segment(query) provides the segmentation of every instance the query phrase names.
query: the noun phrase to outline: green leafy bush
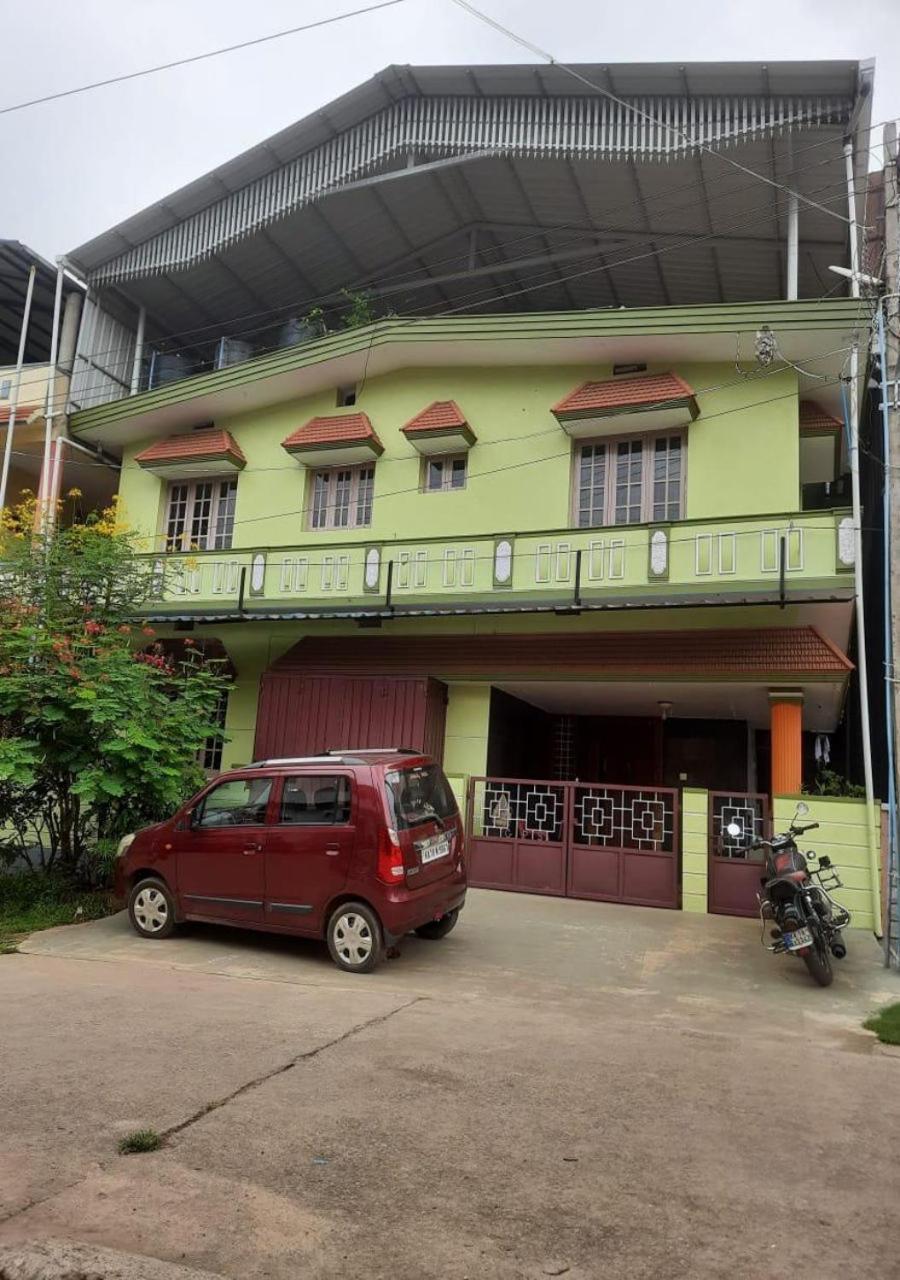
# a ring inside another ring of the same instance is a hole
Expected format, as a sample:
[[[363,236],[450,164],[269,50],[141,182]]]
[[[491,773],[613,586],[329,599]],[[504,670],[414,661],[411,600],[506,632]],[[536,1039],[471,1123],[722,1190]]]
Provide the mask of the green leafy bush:
[[[168,815],[205,780],[197,756],[209,738],[223,738],[215,713],[227,681],[220,664],[208,661],[189,638],[176,657],[155,639],[154,629],[141,623],[141,612],[153,587],[146,563],[112,509],[96,519],[42,536],[33,532],[33,508],[4,514],[0,530],[0,827],[0,858],[36,869],[61,871],[69,880],[82,876],[89,885],[102,884],[112,856],[111,844],[122,834]]]

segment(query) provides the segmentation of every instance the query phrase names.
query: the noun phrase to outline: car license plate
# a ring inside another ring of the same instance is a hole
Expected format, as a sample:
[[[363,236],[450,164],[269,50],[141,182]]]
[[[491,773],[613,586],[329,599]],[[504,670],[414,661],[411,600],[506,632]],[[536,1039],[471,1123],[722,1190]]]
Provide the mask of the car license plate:
[[[420,843],[419,847],[420,857],[422,864],[429,863],[449,855],[450,851],[450,841],[445,832],[428,838]]]
[[[811,946],[813,942],[811,931],[807,928],[802,928],[790,933],[784,933],[783,936],[785,947],[788,951],[796,950]]]

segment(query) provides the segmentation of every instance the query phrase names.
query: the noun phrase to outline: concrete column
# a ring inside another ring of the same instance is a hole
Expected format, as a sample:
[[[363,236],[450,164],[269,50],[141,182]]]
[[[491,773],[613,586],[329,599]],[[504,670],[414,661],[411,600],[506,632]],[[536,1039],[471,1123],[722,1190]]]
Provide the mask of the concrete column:
[[[443,767],[447,776],[465,778],[484,775],[487,771],[487,759],[490,713],[490,684],[452,683],[448,687],[449,700],[447,708]]]
[[[684,788],[682,792],[681,836],[682,844],[682,909],[687,912],[698,913],[708,913],[709,828],[708,793],[705,789]]]
[[[802,784],[802,716],[803,696],[800,690],[770,690],[771,770],[771,795],[784,794],[795,795],[800,792]]]

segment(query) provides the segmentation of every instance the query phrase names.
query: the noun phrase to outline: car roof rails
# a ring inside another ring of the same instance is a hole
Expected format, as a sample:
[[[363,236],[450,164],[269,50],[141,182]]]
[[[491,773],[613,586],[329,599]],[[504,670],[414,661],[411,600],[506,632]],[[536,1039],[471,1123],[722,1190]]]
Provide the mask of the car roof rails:
[[[417,749],[401,746],[385,746],[379,747],[359,749],[355,748],[331,749],[325,754],[329,756],[359,756],[373,754],[391,754],[420,755],[425,753]]]

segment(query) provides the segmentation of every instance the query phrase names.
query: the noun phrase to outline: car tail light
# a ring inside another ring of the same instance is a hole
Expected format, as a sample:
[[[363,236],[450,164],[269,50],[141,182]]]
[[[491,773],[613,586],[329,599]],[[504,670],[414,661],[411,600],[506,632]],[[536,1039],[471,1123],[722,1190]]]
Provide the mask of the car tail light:
[[[396,883],[404,877],[405,871],[402,852],[397,834],[390,828],[382,827],[380,831],[377,858],[376,876],[382,882],[389,885]]]

